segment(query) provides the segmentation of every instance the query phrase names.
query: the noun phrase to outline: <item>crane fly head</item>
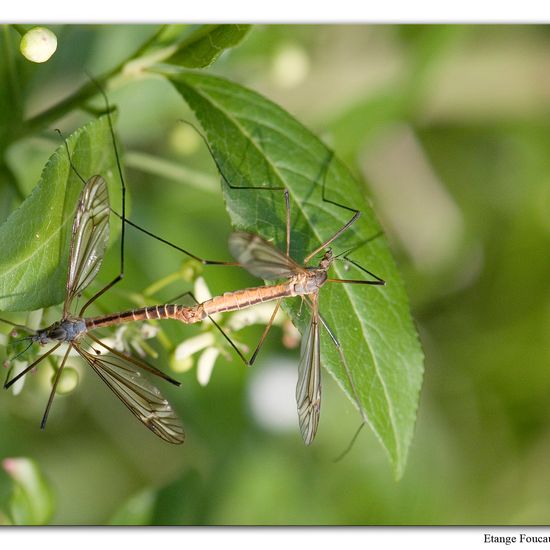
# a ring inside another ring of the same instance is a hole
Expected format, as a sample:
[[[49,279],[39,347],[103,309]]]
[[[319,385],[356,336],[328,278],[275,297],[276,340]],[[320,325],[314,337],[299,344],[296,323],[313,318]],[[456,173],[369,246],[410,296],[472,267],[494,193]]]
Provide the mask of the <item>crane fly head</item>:
[[[319,264],[319,268],[327,272],[329,268],[334,259],[333,255],[332,250],[331,248],[327,248]]]

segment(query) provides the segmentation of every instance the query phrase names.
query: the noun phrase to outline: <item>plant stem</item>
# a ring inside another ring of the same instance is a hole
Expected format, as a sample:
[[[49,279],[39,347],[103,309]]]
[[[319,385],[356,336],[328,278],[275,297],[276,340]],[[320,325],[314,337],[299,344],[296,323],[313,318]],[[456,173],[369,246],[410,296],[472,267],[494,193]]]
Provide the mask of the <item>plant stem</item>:
[[[153,283],[144,290],[143,293],[144,296],[149,297],[153,295],[160,290],[175,281],[180,280],[181,276],[179,272],[175,272]]]
[[[95,82],[89,81],[72,94],[57,104],[30,119],[20,128],[17,137],[20,138],[39,129],[45,127],[52,122],[60,118],[73,109],[80,106],[85,102],[95,96],[98,92]],[[163,25],[149,38],[131,55],[125,60],[120,63],[114,68],[95,79],[102,88],[107,88],[110,81],[123,72],[124,67],[131,61],[141,57],[146,50],[154,43],[163,31],[165,26]]]
[[[20,89],[13,51],[12,42],[9,35],[10,33],[9,25],[3,25],[3,37],[5,58],[6,74],[8,82],[9,96],[12,106],[12,113],[10,117],[11,120],[22,118],[22,103],[19,91]]]
[[[155,156],[139,152],[126,152],[125,157],[126,166],[140,171],[172,180],[179,183],[185,182],[185,184],[205,192],[216,193],[219,188],[218,183],[216,178],[202,172],[186,168],[168,160],[159,158]]]

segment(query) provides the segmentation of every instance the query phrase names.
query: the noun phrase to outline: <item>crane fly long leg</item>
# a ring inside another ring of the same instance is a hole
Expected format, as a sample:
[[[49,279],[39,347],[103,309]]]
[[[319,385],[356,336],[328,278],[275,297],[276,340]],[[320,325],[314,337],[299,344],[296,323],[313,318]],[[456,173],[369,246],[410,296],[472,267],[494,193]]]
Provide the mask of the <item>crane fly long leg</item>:
[[[319,312],[319,319],[329,336],[333,342],[345,371],[356,402],[356,404],[365,423],[367,422],[367,417],[362,405],[350,370],[344,352],[340,343],[336,336],[322,315]]]
[[[273,325],[273,323],[281,304],[281,298],[277,302],[270,319],[251,357],[248,363],[251,367],[253,365],[260,350],[270,330]]]
[[[66,361],[73,346],[72,344],[69,344],[66,351],[61,363],[56,373],[48,401],[41,423],[41,429],[44,430],[45,429],[47,420],[49,413],[56,391],[57,386],[66,363]]]
[[[312,252],[304,258],[303,263],[306,264],[316,255],[321,251],[327,248],[329,244],[330,244],[346,231],[347,231],[352,224],[360,217],[361,211],[355,211],[355,213],[351,219],[343,226],[339,229],[328,239]]]
[[[115,157],[121,185],[121,207],[122,211],[121,222],[120,268],[120,272],[113,280],[102,289],[92,296],[84,305],[79,312],[79,316],[82,317],[86,309],[105,292],[123,279],[124,275],[124,250],[125,236],[126,188],[121,165],[120,159],[111,117],[111,112],[108,98],[104,90],[94,78],[89,75],[88,76],[94,84],[103,97],[106,107],[106,111]],[[107,207],[110,212],[110,205],[107,197]],[[108,213],[107,215],[107,232],[108,230]]]
[[[356,431],[346,449],[339,454],[338,456],[333,459],[333,463],[335,463],[339,462],[350,452],[354,445],[361,431],[366,424],[365,422],[362,422]]]
[[[163,238],[136,224],[128,218],[124,218],[124,219],[125,223],[145,234],[157,240],[162,243],[167,245],[197,261],[204,265],[236,266],[239,266],[238,262],[230,261],[226,261],[210,260],[202,258],[175,244]],[[122,220],[123,218],[118,212],[111,208],[111,212],[117,217]]]
[[[28,366],[21,372],[15,376],[15,377],[8,381],[7,378],[4,384],[4,389],[8,389],[11,386],[31,370],[47,357],[51,354],[58,348],[60,347],[63,342],[59,342],[58,344],[53,347]]]
[[[138,420],[159,437],[169,443],[180,444],[184,442],[185,436],[181,422],[169,403],[164,397],[158,388],[141,376],[140,372],[135,369],[135,361],[129,361],[128,357],[122,354],[93,355],[78,345],[76,350],[88,363],[96,373]]]
[[[344,279],[340,279],[328,278],[325,282],[332,283],[357,284],[364,285],[372,285],[383,286],[386,284],[384,280],[370,281],[362,280]]]
[[[285,189],[284,194],[285,201],[286,219],[286,254],[288,258],[290,255],[290,239],[291,219],[290,202],[288,189]]]
[[[241,351],[219,324],[215,321],[211,315],[208,315],[208,318],[216,328],[220,332],[224,338],[230,345],[238,355],[245,365],[246,366],[250,366],[251,364],[244,355]],[[184,293],[173,299],[174,302],[180,299],[185,296],[190,296],[196,305],[200,304],[191,291],[188,291]]]

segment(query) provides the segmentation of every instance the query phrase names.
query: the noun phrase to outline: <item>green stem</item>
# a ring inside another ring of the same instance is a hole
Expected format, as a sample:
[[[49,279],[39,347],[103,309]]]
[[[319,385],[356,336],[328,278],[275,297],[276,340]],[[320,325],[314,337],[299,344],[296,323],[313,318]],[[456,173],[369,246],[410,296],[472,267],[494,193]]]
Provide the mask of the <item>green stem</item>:
[[[216,178],[201,172],[193,170],[183,167],[165,159],[162,159],[155,156],[139,152],[126,152],[125,157],[126,166],[132,168],[157,176],[163,177],[179,183],[185,182],[188,185],[202,191],[216,193],[219,188],[218,183]]]
[[[15,57],[13,52],[12,41],[10,35],[9,25],[3,25],[3,37],[5,58],[6,74],[8,82],[9,95],[13,111],[10,117],[11,120],[22,118],[22,103],[19,91],[20,91],[19,83],[15,61]]]
[[[149,297],[155,294],[160,290],[164,288],[173,282],[178,280],[182,277],[179,272],[175,272],[157,281],[146,288],[143,292],[143,296]]]
[[[60,118],[70,111],[80,106],[99,92],[95,82],[89,81],[72,94],[57,104],[28,120],[20,129],[17,138],[21,138],[30,133],[47,126],[52,122]],[[125,66],[130,62],[142,56],[145,51],[154,43],[163,31],[165,26],[162,26],[148,39],[128,58],[120,63],[115,68],[94,79],[103,88],[107,88],[110,81],[121,74]]]

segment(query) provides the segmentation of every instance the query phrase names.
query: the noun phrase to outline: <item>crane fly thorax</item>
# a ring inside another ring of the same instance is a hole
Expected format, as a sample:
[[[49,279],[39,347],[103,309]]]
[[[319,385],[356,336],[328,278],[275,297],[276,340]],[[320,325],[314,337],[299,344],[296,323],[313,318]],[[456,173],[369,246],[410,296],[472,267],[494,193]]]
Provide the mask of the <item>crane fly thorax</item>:
[[[58,341],[62,342],[67,341],[73,341],[86,331],[86,325],[84,320],[77,318],[67,318],[53,324],[45,329],[38,331],[33,339],[41,344],[46,344],[52,341]]]
[[[308,268],[304,272],[297,275],[291,280],[291,286],[295,295],[311,294],[317,292],[327,280],[327,271],[321,268]]]
[[[302,272],[296,275],[291,281],[291,285],[295,294],[297,295],[310,294],[317,292],[325,283],[328,277],[328,270],[333,260],[332,250],[328,248],[320,262],[318,267],[308,267]]]

